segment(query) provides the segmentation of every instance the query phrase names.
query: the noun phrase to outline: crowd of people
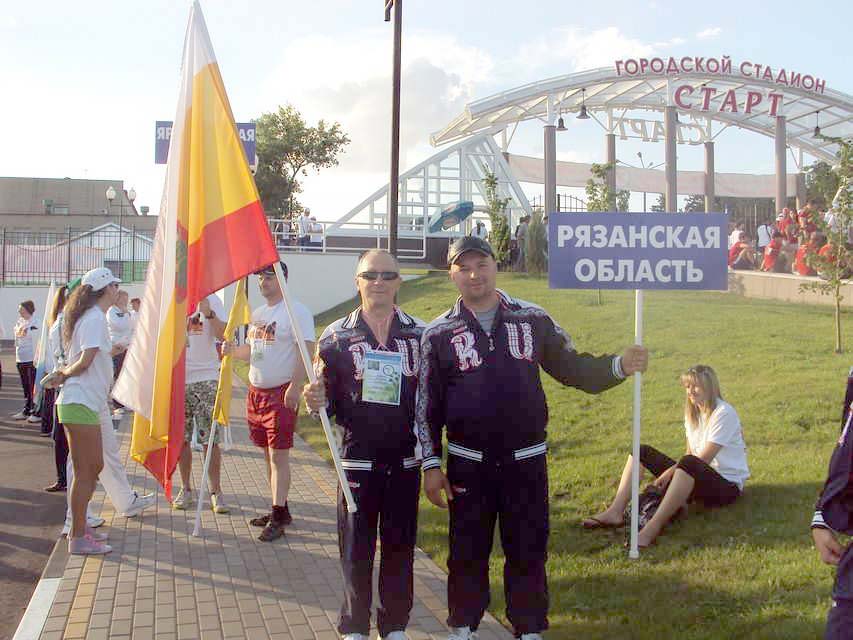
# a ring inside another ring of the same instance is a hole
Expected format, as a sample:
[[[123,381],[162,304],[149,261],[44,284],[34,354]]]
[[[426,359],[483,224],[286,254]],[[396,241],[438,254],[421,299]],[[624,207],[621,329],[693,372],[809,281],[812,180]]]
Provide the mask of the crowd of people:
[[[793,274],[801,276],[821,276],[819,267],[811,257],[817,255],[831,260],[835,249],[815,221],[819,216],[832,230],[837,231],[837,220],[831,209],[827,209],[819,199],[810,199],[800,211],[785,207],[773,221],[764,222],[756,228],[754,237],[747,232],[743,223],[730,223],[728,243],[728,266],[734,270],[755,270],[764,272]],[[853,228],[847,243],[853,245]]]
[[[256,273],[264,304],[253,312],[244,345],[224,335],[226,311],[215,294],[203,299],[187,318],[185,433],[179,467],[181,486],[171,507],[186,510],[192,503],[192,446],[213,447],[209,478],[213,513],[228,514],[220,482],[222,459],[218,437],[210,441],[213,407],[222,353],[249,362],[246,410],[250,441],[264,452],[270,488],[270,510],[251,519],[264,543],[283,537],[293,518],[288,505],[291,472],[289,455],[301,402],[314,414],[324,409],[337,423],[342,470],[359,509],[351,514],[339,486],[337,518],[344,595],[337,629],[345,640],[367,640],[370,632],[375,554],[381,541],[377,619],[380,639],[404,640],[413,604],[413,567],[420,491],[437,507],[449,510],[448,640],[473,640],[490,600],[489,564],[496,525],[501,529],[507,618],[521,640],[540,640],[548,625],[547,555],[549,532],[547,441],[548,408],[541,380],[542,369],[561,384],[597,395],[648,367],[648,351],[631,345],[619,355],[596,356],[578,351],[571,337],[540,307],[496,289],[497,265],[493,251],[478,231],[455,241],[448,250],[449,276],[460,296],[428,325],[396,305],[401,282],[398,260],[384,249],[370,249],[359,258],[354,278],[361,304],[325,328],[317,342],[311,312],[296,300],[286,306],[275,268],[287,279],[287,264],[271,265]],[[99,478],[116,510],[132,517],[154,502],[154,496],[140,496],[129,487],[112,425],[110,389],[132,334],[138,303],[130,310],[110,269],[98,268],[59,290],[50,324],[50,360],[41,404],[25,393],[23,416],[48,415],[57,444],[57,481],[51,490],[70,489],[66,529],[71,554],[104,554],[112,550],[97,529],[104,521],[87,508]],[[738,500],[750,475],[742,426],[735,408],[724,400],[717,375],[709,365],[695,365],[680,377],[685,391],[684,424],[688,452],[677,460],[643,444],[639,460],[663,495],[657,510],[640,530],[639,547],[653,545],[667,524],[693,502],[721,508]],[[622,527],[626,522],[632,463],[630,457],[610,506],[580,523],[586,530]],[[825,491],[812,527],[819,531],[844,515],[832,501],[852,478],[850,462],[843,459],[831,492]],[[19,364],[34,365],[26,343],[38,331],[32,303],[21,305],[16,341]],[[833,535],[815,531],[816,544],[827,563],[853,565],[853,545],[844,550]],[[308,352],[314,352],[315,383],[308,383],[296,336],[303,335]],[[26,366],[19,366],[23,385],[33,378]],[[67,442],[68,462],[60,465],[61,442]],[[852,613],[840,607],[833,614],[836,621]]]

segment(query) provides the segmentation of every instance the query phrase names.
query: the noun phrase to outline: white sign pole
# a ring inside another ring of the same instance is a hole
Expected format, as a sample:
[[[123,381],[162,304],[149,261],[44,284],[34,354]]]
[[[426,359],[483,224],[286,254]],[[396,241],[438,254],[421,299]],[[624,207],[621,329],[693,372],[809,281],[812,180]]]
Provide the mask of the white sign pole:
[[[292,311],[286,281],[279,261],[276,261],[273,266],[281,289],[285,306],[309,382],[313,385],[317,380],[312,364],[312,360],[305,345],[305,341],[298,320]],[[324,431],[347,507],[349,513],[355,513],[357,509],[350,487],[343,470],[336,442],[325,407],[319,410]]]
[[[212,420],[208,441],[207,450],[204,461],[198,499],[194,528],[192,534],[195,537],[199,537],[201,532],[201,511],[206,492],[209,466],[211,461],[211,457],[218,425],[216,421]]]
[[[639,371],[634,373],[633,402],[633,427],[632,458],[631,491],[631,502],[630,543],[629,558],[634,559],[639,559],[638,538],[638,515],[640,464],[641,399],[641,391],[642,375]],[[643,290],[635,290],[635,344],[642,347],[643,335]]]

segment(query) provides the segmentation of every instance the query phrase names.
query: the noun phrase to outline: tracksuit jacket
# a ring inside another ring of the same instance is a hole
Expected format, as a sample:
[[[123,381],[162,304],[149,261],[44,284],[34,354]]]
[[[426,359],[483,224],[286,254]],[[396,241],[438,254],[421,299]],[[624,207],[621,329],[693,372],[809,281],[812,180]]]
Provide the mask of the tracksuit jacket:
[[[539,366],[562,384],[597,394],[624,380],[619,356],[596,356],[576,351],[569,335],[538,305],[512,298],[498,289],[500,303],[491,334],[487,335],[474,315],[459,299],[451,309],[427,326],[422,338],[421,365],[415,421],[426,470],[440,466],[442,451],[442,429],[446,424],[448,441],[482,453],[487,457],[506,458],[516,452],[545,442],[548,411],[539,373]]]

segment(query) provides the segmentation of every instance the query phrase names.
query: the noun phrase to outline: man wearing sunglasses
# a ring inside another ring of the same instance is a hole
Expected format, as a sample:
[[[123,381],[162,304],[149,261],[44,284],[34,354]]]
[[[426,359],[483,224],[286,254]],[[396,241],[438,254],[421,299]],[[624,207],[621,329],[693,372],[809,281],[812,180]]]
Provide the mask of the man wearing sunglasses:
[[[327,327],[320,338],[315,363],[319,382],[304,387],[305,402],[314,412],[325,405],[343,432],[341,451],[342,464],[359,511],[350,515],[339,489],[338,524],[341,563],[345,586],[338,630],[346,640],[367,640],[369,634],[374,556],[378,529],[381,546],[377,624],[380,637],[386,640],[403,640],[413,602],[413,564],[420,482],[420,465],[413,425],[420,341],[424,323],[400,310],[394,302],[401,283],[398,262],[386,250],[368,250],[358,262],[356,281],[362,306]]]
[[[452,308],[428,325],[423,334],[415,426],[423,452],[424,490],[430,501],[444,509],[450,501],[448,605],[452,640],[470,640],[476,630],[489,603],[489,561],[496,521],[500,524],[501,541],[506,556],[504,574],[508,618],[521,640],[539,640],[547,625],[548,600],[546,563],[549,522],[546,447],[547,405],[539,374],[540,367],[561,383],[593,394],[606,390],[647,366],[647,351],[639,346],[630,347],[620,356],[594,356],[576,351],[571,339],[541,307],[512,297],[495,288],[497,267],[491,247],[483,240],[469,236],[455,241],[448,252],[451,279],[461,294]],[[441,471],[443,427],[447,426],[447,476]]]
[[[287,503],[290,481],[289,451],[293,446],[293,438],[302,385],[306,376],[288,314],[285,308],[281,289],[272,266],[257,273],[260,291],[267,303],[254,311],[247,337],[247,344],[237,347],[232,343],[225,343],[222,353],[231,353],[235,357],[249,362],[249,393],[247,399],[247,419],[253,443],[264,450],[269,476],[272,498],[271,512],[254,518],[249,522],[255,526],[264,527],[258,539],[262,541],[272,541],[284,535],[284,527],[293,521]],[[310,354],[315,344],[308,338],[314,336],[313,316],[307,307],[295,300],[291,300],[291,308],[299,323]],[[286,263],[280,262],[285,279],[288,273]]]

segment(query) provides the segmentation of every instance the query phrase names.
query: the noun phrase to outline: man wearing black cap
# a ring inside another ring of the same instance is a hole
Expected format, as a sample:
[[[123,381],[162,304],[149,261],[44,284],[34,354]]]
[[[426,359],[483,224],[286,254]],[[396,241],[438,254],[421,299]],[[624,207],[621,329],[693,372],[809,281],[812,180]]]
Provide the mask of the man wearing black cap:
[[[546,446],[547,405],[540,378],[539,366],[563,384],[595,394],[614,386],[631,374],[646,370],[648,355],[644,348],[632,345],[620,356],[594,356],[576,351],[571,339],[540,306],[514,298],[495,288],[497,267],[491,247],[484,240],[468,236],[457,240],[449,250],[450,277],[461,295],[452,308],[433,321],[423,333],[415,426],[422,449],[425,493],[432,503],[447,508],[442,492],[450,503],[448,602],[451,640],[468,640],[476,630],[489,602],[489,560],[496,520],[500,523],[501,539],[506,558],[504,572],[508,619],[522,640],[537,640],[547,627],[548,592],[545,567],[549,527]],[[448,476],[441,471],[442,429],[447,426]]]
[[[292,521],[287,503],[290,481],[289,452],[293,445],[293,438],[302,385],[306,375],[278,281],[272,265],[257,273],[260,290],[267,303],[253,312],[246,345],[237,347],[227,342],[224,351],[249,362],[249,393],[247,397],[247,419],[253,443],[264,449],[272,495],[272,512],[252,519],[250,524],[264,528],[259,537],[260,541],[272,541],[284,535],[284,527]],[[291,300],[291,309],[299,323],[309,353],[313,351],[314,324],[313,317],[307,307],[295,300]],[[282,272],[287,279],[287,266],[281,261]]]

